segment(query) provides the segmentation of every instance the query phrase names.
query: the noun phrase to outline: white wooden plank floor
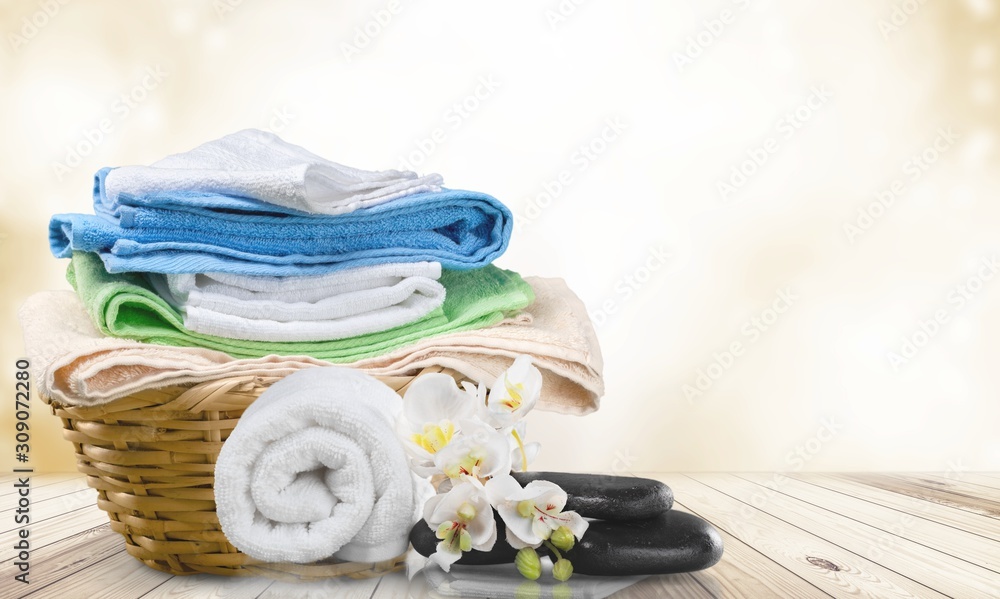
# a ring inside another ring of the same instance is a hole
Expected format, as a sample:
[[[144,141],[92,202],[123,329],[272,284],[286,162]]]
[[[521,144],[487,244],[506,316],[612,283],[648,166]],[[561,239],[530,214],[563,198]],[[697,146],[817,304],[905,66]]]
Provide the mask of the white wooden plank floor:
[[[694,513],[713,523],[722,533],[726,548],[723,560],[709,571],[646,578],[613,594],[614,598],[701,597],[877,597],[961,598],[1000,597],[1000,474],[966,473],[950,475],[926,473],[886,474],[650,474],[674,488],[677,509]],[[233,598],[340,597],[358,599],[445,596],[448,588],[431,588],[420,573],[410,582],[402,572],[371,581],[336,580],[308,583],[288,583],[263,578],[175,577],[148,568],[125,553],[123,539],[108,527],[106,515],[95,507],[96,492],[88,488],[83,475],[48,474],[32,477],[31,585],[13,583],[14,499],[13,476],[0,474],[0,597],[61,598],[174,598],[197,597]],[[490,596],[514,596],[522,581],[512,576],[510,589],[494,591]],[[586,587],[573,587],[573,597],[586,596]]]

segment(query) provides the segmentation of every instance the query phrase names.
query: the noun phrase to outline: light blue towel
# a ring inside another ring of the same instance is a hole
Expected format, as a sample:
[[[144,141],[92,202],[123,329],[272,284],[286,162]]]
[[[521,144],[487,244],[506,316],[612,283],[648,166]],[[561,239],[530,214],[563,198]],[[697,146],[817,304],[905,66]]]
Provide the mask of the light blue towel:
[[[506,250],[512,227],[511,211],[493,197],[479,192],[452,190],[411,194],[385,203],[338,215],[313,215],[251,199],[202,192],[175,192],[135,197],[122,194],[116,203],[107,202],[102,190],[106,168],[95,177],[95,215],[56,214],[50,222],[50,247],[56,257],[71,257],[73,250],[99,253],[108,272],[153,272],[170,274],[208,272],[277,276],[319,274],[366,265],[419,261],[440,262],[444,268],[459,270],[479,268],[491,263]]]

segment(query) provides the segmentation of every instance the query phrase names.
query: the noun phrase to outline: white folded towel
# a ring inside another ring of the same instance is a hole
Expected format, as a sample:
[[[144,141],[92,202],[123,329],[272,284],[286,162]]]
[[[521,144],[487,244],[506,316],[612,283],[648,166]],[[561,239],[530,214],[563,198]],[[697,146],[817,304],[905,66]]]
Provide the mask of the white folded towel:
[[[409,530],[419,518],[417,511],[423,504],[426,482],[410,473],[404,451],[394,433],[393,422],[402,408],[402,400],[390,387],[359,371],[339,367],[307,369],[288,376],[267,389],[244,413],[222,448],[216,465],[214,490],[219,521],[228,540],[245,554],[269,562],[309,563],[331,557],[360,563],[391,559],[407,551]]]
[[[440,307],[444,302],[446,290],[437,280],[441,274],[440,264],[429,262],[387,264],[356,268],[318,276],[272,277],[232,275],[222,273],[172,275],[150,274],[149,278],[159,294],[182,312],[185,327],[193,331],[222,337],[263,341],[317,341],[346,338],[390,329],[416,321]]]
[[[108,203],[117,205],[119,194],[141,195],[158,192],[204,191],[255,199],[311,213],[338,214],[385,202],[400,196],[423,191],[437,191],[444,182],[439,174],[421,176],[409,171],[368,171],[347,166],[324,159],[299,146],[288,143],[269,132],[247,129],[201,145],[187,152],[168,156],[148,166],[125,166],[108,172],[104,185]]]

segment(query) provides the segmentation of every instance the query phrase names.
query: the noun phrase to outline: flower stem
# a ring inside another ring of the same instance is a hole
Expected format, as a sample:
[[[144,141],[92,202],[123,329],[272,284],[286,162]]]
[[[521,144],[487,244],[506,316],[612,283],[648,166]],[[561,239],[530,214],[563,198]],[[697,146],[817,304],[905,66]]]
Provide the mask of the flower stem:
[[[511,432],[517,443],[521,453],[522,461],[522,471],[528,471],[528,462],[525,448],[522,440],[516,429],[512,429]]]
[[[561,560],[562,556],[560,552],[548,539],[542,542],[549,550],[553,552],[557,559],[557,560]]]

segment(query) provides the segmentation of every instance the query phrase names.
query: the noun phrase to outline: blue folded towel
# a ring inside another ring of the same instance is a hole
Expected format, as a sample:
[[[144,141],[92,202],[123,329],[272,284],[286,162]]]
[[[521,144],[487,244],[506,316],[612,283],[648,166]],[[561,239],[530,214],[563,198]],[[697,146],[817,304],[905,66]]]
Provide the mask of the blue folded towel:
[[[506,250],[512,227],[511,211],[493,197],[477,192],[446,189],[404,196],[385,203],[337,215],[315,215],[251,199],[209,193],[182,191],[134,197],[123,194],[112,205],[103,196],[103,181],[107,168],[98,173],[95,188],[95,215],[57,214],[50,220],[50,247],[56,257],[71,257],[73,250],[99,253],[109,272],[153,272],[170,274],[208,272],[278,276],[320,274],[353,267],[387,263],[424,261],[441,263],[444,268],[458,270],[480,268],[492,262]]]

